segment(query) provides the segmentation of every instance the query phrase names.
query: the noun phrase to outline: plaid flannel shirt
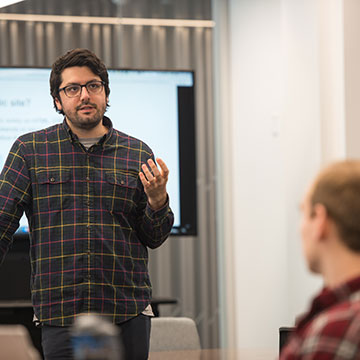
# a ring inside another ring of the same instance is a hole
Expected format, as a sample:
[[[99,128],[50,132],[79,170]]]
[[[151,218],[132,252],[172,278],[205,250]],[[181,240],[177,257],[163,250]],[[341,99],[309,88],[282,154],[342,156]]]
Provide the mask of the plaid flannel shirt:
[[[296,360],[300,359],[305,360],[351,360],[360,359],[360,276],[332,290],[325,289],[314,299],[310,310],[299,322],[294,333],[290,338],[287,344],[283,349],[280,356],[280,360]]]
[[[100,312],[117,324],[141,313],[151,301],[151,285],[148,272],[148,248],[155,248],[161,245],[169,235],[173,222],[173,216],[168,203],[156,212],[150,208],[138,174],[143,163],[154,156],[146,144],[113,128],[110,120],[104,116],[103,123],[110,129],[99,142],[86,150],[64,122],[54,126],[19,137],[12,147],[0,177],[0,261],[1,263],[12,241],[12,236],[24,211],[28,218],[30,230],[30,256],[32,272],[31,278],[32,300],[35,314],[39,321],[49,325],[64,326],[71,325],[76,315],[85,312]]]

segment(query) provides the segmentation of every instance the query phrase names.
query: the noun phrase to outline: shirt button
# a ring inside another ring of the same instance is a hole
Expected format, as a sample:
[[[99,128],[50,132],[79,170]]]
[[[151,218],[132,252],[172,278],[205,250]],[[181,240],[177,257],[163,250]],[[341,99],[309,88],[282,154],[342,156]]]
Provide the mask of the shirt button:
[[[90,177],[88,175],[86,178],[87,181],[90,181]]]
[[[122,180],[120,181],[121,185],[124,185],[125,181],[124,183],[124,180]]]
[[[53,177],[52,176],[49,180],[51,181],[49,182],[55,182],[55,178]]]

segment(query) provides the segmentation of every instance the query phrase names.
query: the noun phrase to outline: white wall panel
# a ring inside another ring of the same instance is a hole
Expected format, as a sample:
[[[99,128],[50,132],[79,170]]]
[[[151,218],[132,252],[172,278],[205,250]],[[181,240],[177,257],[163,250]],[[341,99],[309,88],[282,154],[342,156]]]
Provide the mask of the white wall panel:
[[[293,325],[296,316],[306,310],[309,301],[321,285],[320,279],[309,274],[302,256],[301,241],[298,228],[300,219],[299,203],[309,182],[324,163],[343,157],[345,150],[344,127],[350,123],[345,116],[344,100],[348,87],[344,89],[342,1],[255,0],[214,0],[215,18],[220,26],[215,28],[216,84],[219,88],[215,97],[216,114],[215,127],[219,133],[217,137],[218,197],[221,206],[218,212],[218,244],[224,248],[220,255],[220,286],[227,297],[221,297],[221,314],[225,320],[221,324],[221,339],[224,346],[241,348],[278,347],[278,327]],[[348,78],[358,73],[358,65],[354,73],[349,69]],[[352,88],[351,97],[356,98],[357,92]],[[352,8],[354,23],[357,12]],[[354,1],[346,4],[350,7],[356,5]]]

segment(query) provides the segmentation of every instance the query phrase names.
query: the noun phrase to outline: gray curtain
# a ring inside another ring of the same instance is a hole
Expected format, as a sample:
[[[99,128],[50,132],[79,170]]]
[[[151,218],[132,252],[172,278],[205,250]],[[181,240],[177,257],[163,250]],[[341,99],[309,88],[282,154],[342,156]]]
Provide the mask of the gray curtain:
[[[161,316],[188,316],[194,318],[198,326],[203,348],[215,347],[219,346],[219,316],[218,311],[215,200],[214,135],[212,100],[212,28],[205,28],[111,25],[15,21],[0,20],[0,65],[51,66],[55,58],[69,49],[77,47],[86,47],[96,52],[104,61],[108,67],[118,68],[161,69],[190,69],[195,71],[196,81],[196,140],[198,215],[198,236],[194,237],[173,236],[160,248],[150,252],[150,269],[154,290],[153,295],[178,298],[178,305],[161,305],[160,310]]]

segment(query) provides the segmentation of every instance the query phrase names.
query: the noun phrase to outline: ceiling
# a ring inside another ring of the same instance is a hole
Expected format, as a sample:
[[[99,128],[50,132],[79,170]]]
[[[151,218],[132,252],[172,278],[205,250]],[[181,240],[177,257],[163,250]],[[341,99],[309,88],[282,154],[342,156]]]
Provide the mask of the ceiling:
[[[153,18],[186,19],[211,20],[211,0],[60,0],[27,0],[22,2],[2,8],[0,9],[0,13],[38,14],[53,15],[87,16],[122,17]]]

